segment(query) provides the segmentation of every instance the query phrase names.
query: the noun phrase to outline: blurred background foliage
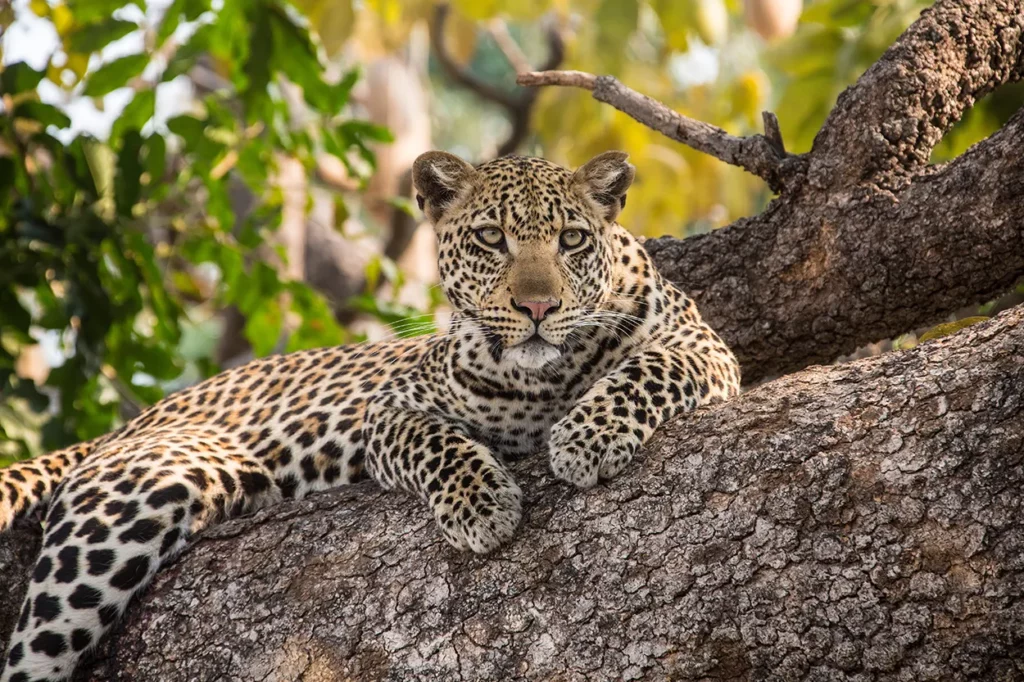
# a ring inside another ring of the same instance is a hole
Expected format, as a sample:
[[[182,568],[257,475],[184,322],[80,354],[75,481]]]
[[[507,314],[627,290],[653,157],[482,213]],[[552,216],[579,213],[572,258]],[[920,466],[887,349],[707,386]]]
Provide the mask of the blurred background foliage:
[[[761,210],[772,196],[761,180],[661,137],[577,89],[525,92],[514,85],[515,73],[544,65],[608,74],[692,117],[743,135],[760,132],[760,111],[776,111],[789,152],[806,152],[835,100],[929,3],[924,0],[457,0],[445,6],[425,0],[20,0],[0,7],[2,70],[0,81],[0,464],[104,433],[171,391],[256,355],[381,337],[433,332],[445,317],[435,280],[432,237],[411,207],[408,174],[413,157],[430,148],[449,149],[477,163],[512,149],[574,166],[609,148],[627,149],[639,173],[621,222],[641,236],[705,232]],[[952,158],[999,127],[1021,103],[1022,90],[1004,87],[973,109],[935,151],[935,162]]]

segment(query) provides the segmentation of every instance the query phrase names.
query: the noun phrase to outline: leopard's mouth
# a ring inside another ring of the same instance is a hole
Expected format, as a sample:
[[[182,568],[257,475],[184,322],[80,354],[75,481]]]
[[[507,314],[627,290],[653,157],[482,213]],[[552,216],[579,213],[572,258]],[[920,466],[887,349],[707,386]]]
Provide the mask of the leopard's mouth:
[[[539,349],[545,347],[551,347],[555,346],[540,335],[539,331],[535,331],[534,334],[524,341],[515,345],[518,347],[522,347],[528,349]]]
[[[532,336],[521,342],[508,348],[505,352],[505,357],[521,367],[528,369],[538,369],[562,356],[562,351],[557,347],[546,340],[536,331]]]

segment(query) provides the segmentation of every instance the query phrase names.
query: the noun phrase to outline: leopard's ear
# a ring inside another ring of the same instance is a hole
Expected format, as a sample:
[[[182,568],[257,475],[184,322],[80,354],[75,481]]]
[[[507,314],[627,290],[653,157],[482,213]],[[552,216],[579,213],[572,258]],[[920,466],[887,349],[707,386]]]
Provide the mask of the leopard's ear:
[[[573,183],[604,212],[605,218],[610,222],[614,221],[625,204],[627,191],[634,179],[635,168],[627,162],[628,154],[618,151],[609,151],[598,155],[579,168],[574,174]]]
[[[476,171],[469,163],[450,153],[439,151],[431,151],[420,155],[413,164],[413,181],[416,188],[416,196],[419,206],[431,222],[436,224],[441,218],[448,207],[464,192],[471,186]]]

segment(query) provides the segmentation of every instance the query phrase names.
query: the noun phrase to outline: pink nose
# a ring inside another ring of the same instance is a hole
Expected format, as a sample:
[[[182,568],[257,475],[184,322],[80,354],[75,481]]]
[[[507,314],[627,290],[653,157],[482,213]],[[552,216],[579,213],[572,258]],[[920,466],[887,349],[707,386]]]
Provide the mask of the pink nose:
[[[514,301],[514,306],[533,320],[539,322],[552,310],[556,309],[560,306],[560,302],[546,301]]]

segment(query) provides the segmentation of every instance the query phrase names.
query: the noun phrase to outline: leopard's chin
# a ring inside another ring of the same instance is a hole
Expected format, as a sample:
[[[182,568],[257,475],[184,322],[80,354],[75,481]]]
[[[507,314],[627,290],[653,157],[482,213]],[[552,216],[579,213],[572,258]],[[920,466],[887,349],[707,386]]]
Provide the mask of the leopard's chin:
[[[557,347],[544,340],[539,336],[535,335],[529,339],[505,350],[504,357],[509,361],[524,369],[538,369],[561,357],[562,353]]]

